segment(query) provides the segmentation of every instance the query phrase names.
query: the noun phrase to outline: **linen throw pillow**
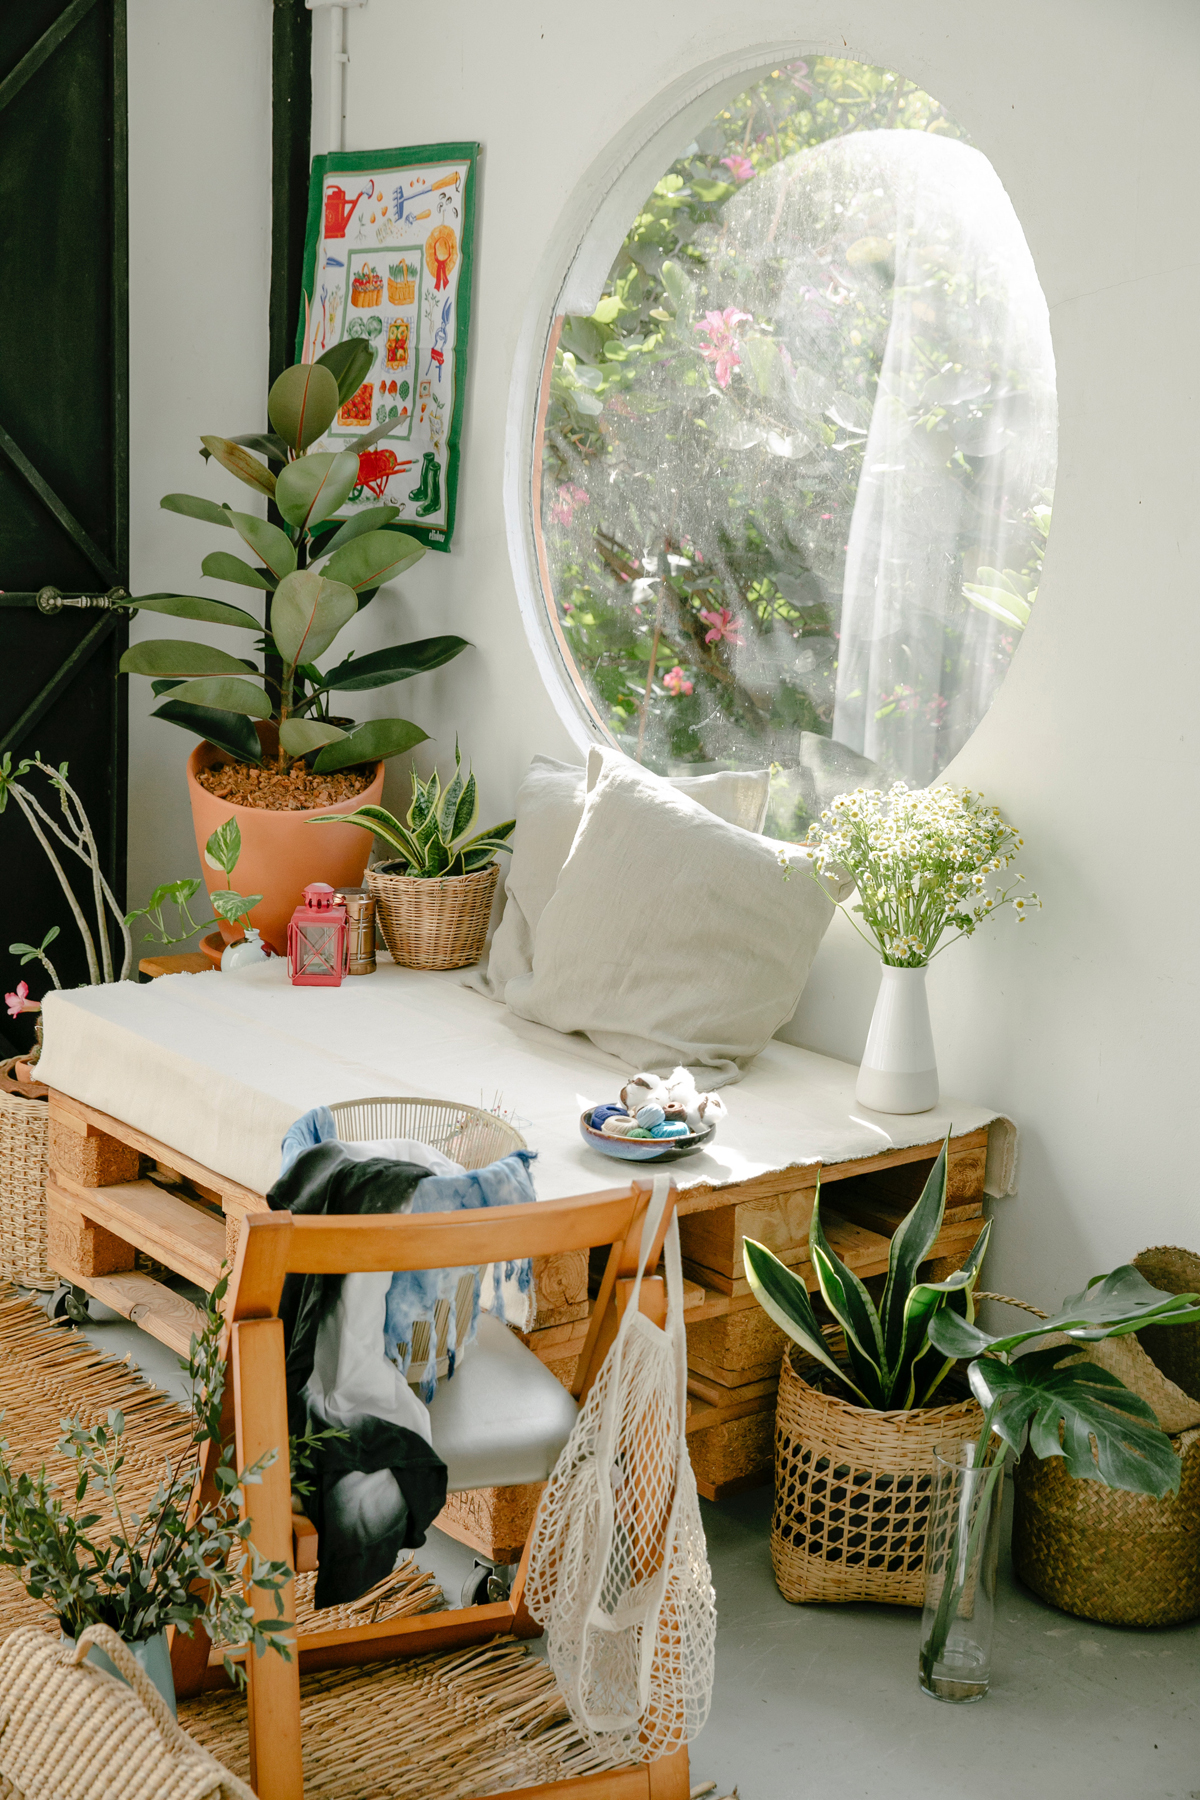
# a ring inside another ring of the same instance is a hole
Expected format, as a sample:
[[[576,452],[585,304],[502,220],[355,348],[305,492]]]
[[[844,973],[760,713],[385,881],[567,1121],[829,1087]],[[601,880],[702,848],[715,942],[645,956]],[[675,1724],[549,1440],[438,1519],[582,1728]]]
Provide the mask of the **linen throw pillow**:
[[[710,1087],[736,1080],[795,1008],[834,906],[808,874],[811,859],[801,848],[753,834],[716,816],[691,798],[612,751],[602,751],[574,844],[537,924],[531,972],[508,981],[505,1002],[520,1016],[563,1032],[581,1032],[630,1068],[665,1071],[682,1062]]]
[[[487,961],[471,972],[463,984],[503,1002],[508,981],[531,973],[534,933],[569,853],[582,818],[590,772],[599,752],[592,750],[588,770],[536,755],[518,793],[512,859],[507,872],[504,911],[492,939]],[[695,777],[669,777],[670,784],[710,811],[752,833],[761,830],[769,798],[769,769],[750,771],[722,771]]]

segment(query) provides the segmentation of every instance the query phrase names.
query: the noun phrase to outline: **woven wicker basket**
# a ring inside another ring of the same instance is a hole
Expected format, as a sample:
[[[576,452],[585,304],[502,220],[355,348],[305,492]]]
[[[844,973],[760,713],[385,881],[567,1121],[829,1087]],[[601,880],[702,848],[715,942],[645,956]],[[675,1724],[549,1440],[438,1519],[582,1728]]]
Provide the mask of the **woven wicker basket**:
[[[0,1277],[42,1287],[52,1282],[47,1263],[46,1189],[48,1134],[48,1108],[45,1100],[34,1100],[0,1090]],[[19,1058],[0,1063],[0,1074],[7,1074]]]
[[[466,876],[429,879],[410,877],[377,868],[366,871],[365,886],[376,903],[376,917],[394,963],[418,969],[454,969],[477,963],[482,957],[499,870],[496,863]]]
[[[978,1437],[983,1416],[974,1399],[918,1410],[881,1412],[854,1405],[813,1388],[794,1368],[793,1353],[783,1357],[776,1413],[775,1492],[771,1545],[776,1582],[785,1599],[794,1602],[843,1602],[864,1600],[920,1607],[924,1600],[925,1538],[935,1443]],[[812,1374],[818,1366],[805,1359]]]

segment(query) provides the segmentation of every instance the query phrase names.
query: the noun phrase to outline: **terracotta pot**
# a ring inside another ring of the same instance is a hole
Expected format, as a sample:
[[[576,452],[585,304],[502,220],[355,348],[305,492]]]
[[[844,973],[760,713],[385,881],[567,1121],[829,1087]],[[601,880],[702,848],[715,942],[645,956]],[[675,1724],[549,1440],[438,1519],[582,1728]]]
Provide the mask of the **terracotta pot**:
[[[231,884],[241,894],[260,893],[264,896],[249,918],[277,954],[286,954],[287,926],[308,882],[323,881],[336,888],[361,887],[373,841],[371,833],[356,826],[311,826],[307,821],[322,815],[352,812],[362,805],[378,805],[382,798],[385,764],[379,761],[372,784],[358,795],[327,806],[297,811],[277,811],[241,806],[210,794],[196,779],[197,771],[233,760],[206,741],[198,744],[188,761],[188,785],[201,872],[209,891]],[[236,817],[242,840],[241,857],[231,878],[209,867],[203,855],[208,838],[230,815]],[[228,943],[242,935],[241,927],[220,922],[221,937]]]

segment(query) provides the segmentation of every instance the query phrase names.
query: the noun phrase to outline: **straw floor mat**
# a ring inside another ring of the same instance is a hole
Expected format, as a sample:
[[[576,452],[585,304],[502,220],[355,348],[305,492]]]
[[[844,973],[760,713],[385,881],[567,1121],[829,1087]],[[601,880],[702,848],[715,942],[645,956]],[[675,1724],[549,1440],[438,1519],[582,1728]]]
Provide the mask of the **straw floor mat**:
[[[502,1640],[418,1659],[317,1673],[302,1680],[302,1725],[306,1800],[455,1800],[568,1778],[609,1767],[578,1738],[546,1663],[516,1641]],[[55,1452],[62,1421],[71,1416],[97,1423],[115,1406],[125,1414],[128,1490],[136,1506],[153,1495],[165,1457],[180,1458],[189,1444],[188,1416],[181,1407],[151,1387],[131,1365],[105,1356],[70,1326],[51,1325],[36,1306],[0,1286],[0,1433],[19,1467],[69,1470]],[[243,1696],[222,1690],[179,1705],[180,1723],[234,1773],[248,1780],[246,1709]],[[323,1610],[321,1625],[437,1610],[444,1603],[436,1583],[410,1560],[351,1607]],[[57,1632],[57,1621],[44,1605],[30,1599],[12,1571],[0,1568],[0,1639],[22,1624]],[[301,1626],[312,1616],[313,1575],[296,1578],[297,1617]]]

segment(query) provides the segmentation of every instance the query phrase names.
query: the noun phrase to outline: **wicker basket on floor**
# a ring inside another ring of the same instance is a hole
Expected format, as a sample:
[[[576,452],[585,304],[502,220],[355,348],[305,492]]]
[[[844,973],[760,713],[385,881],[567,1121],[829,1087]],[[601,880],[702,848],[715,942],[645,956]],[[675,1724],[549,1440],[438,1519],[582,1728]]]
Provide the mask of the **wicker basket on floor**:
[[[483,869],[461,877],[419,878],[394,873],[388,867],[369,869],[364,877],[367,891],[375,901],[377,920],[394,963],[418,969],[454,969],[477,963],[482,957],[499,870],[495,861]]]
[[[932,1476],[933,1447],[940,1442],[978,1437],[983,1415],[974,1399],[907,1411],[874,1411],[820,1391],[796,1371],[793,1352],[783,1357],[776,1413],[775,1496],[771,1541],[773,1567],[780,1592],[790,1602],[843,1602],[864,1600],[920,1607],[924,1601],[926,1525]],[[816,1378],[818,1365],[805,1357],[806,1373]]]
[[[42,1287],[52,1282],[47,1263],[46,1189],[48,1134],[48,1109],[46,1101],[0,1090],[0,1277]],[[18,1058],[0,1063],[0,1075],[8,1075]]]

